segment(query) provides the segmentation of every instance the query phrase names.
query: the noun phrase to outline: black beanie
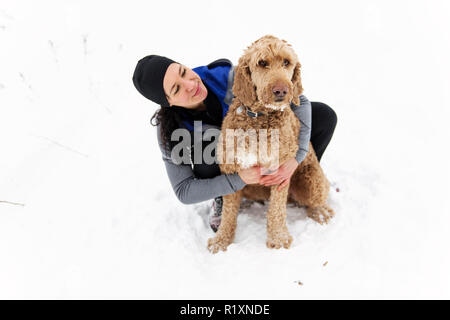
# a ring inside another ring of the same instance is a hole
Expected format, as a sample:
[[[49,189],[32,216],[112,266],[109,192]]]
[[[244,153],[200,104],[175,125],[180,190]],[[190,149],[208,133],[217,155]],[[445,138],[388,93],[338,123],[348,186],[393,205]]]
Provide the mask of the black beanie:
[[[170,64],[176,62],[166,57],[155,55],[150,55],[139,60],[136,66],[133,77],[133,82],[137,90],[145,97],[163,107],[168,107],[170,106],[165,95],[163,87],[163,81],[166,71]]]

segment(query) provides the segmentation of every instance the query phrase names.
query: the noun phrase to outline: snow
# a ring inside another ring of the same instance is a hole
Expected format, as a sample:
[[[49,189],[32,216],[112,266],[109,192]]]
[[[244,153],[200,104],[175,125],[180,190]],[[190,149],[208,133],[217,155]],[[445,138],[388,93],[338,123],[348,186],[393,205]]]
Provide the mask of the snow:
[[[172,1],[168,3],[145,1],[3,1],[0,6],[0,298],[21,298],[232,299],[393,298],[450,298],[450,261],[448,245],[450,238],[448,126],[450,75],[450,5],[445,1],[295,1],[284,3],[275,11],[273,1],[259,1],[257,6],[243,1]],[[267,33],[291,42],[301,61],[304,93],[310,100],[328,103],[338,113],[338,126],[321,164],[332,185],[329,200],[337,215],[324,227],[307,218],[303,208],[288,207],[288,227],[294,240],[290,250],[271,250],[265,247],[265,207],[256,203],[240,212],[235,240],[226,253],[210,254],[206,248],[207,238],[214,236],[206,221],[211,202],[185,206],[174,197],[149,120],[157,106],[140,96],[130,81],[137,61],[147,54],[161,54],[194,68],[222,57],[236,62],[249,44]]]

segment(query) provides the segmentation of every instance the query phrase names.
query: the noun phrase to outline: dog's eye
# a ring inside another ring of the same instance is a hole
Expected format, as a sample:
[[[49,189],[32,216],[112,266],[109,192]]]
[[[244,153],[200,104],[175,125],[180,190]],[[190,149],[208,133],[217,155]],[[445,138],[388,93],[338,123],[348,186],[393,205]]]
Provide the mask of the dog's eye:
[[[283,65],[285,66],[289,66],[290,65],[290,61],[286,59],[284,59]]]
[[[265,67],[269,64],[264,60],[260,60],[258,63],[258,65],[262,67]]]

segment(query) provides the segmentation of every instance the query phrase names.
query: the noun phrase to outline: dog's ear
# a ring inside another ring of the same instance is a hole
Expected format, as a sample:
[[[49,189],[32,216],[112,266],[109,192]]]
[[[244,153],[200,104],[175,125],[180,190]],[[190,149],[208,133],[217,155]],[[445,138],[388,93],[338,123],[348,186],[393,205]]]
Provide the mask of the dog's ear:
[[[239,62],[235,69],[234,81],[232,90],[235,97],[237,97],[244,105],[249,106],[253,105],[257,101],[256,93],[256,89],[251,79],[251,71],[250,71],[247,59],[244,56],[239,59]]]
[[[300,101],[299,96],[303,93],[303,89],[301,79],[300,70],[301,64],[297,63],[295,67],[294,72],[292,79],[293,87],[293,103],[298,106],[300,105]]]

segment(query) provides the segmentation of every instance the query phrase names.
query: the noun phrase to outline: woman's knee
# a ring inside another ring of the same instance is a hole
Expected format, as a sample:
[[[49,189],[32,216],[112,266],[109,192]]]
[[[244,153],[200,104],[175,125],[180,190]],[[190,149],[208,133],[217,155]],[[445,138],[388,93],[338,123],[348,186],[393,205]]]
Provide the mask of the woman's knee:
[[[330,106],[326,105],[327,115],[328,121],[333,128],[335,128],[337,123],[337,115],[336,113]]]
[[[313,116],[312,114],[313,122],[315,117],[316,119],[320,124],[325,125],[324,127],[334,130],[337,124],[337,115],[336,113],[331,107],[324,103],[320,102],[312,102],[312,108]]]

